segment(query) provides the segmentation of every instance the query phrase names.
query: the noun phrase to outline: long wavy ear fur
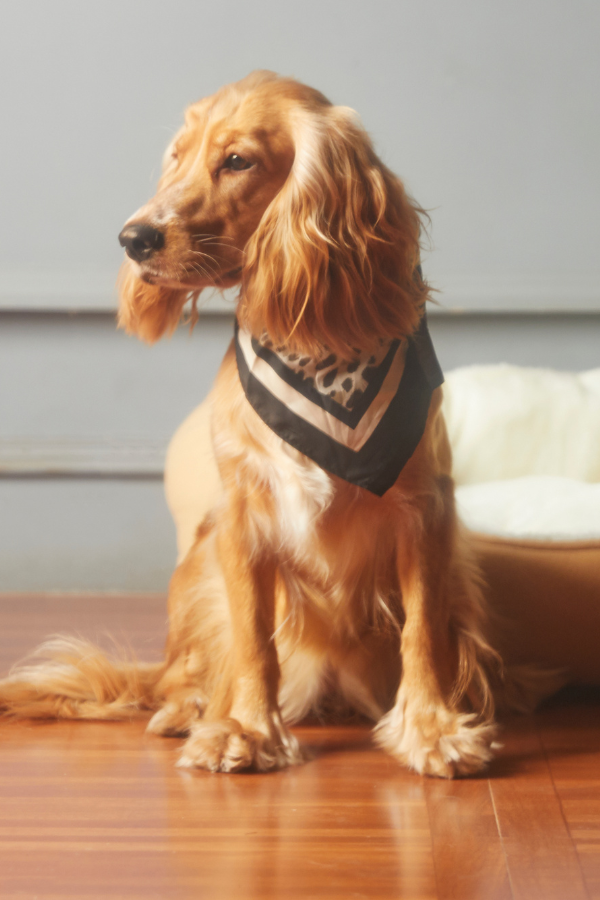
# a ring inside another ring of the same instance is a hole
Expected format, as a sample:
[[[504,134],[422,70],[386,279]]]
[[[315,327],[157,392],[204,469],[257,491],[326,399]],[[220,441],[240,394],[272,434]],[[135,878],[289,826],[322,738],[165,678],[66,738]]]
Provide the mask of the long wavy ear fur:
[[[382,164],[352,110],[324,105],[317,110],[300,107],[292,114],[296,156],[289,178],[266,212],[247,247],[239,315],[245,326],[257,336],[266,330],[272,340],[312,354],[325,346],[345,356],[354,349],[375,346],[380,339],[405,336],[415,331],[429,290],[415,270],[419,260],[420,215],[424,212],[409,200],[399,179]]]
[[[126,259],[121,268],[118,279],[119,299],[118,325],[129,334],[135,334],[147,343],[155,343],[164,333],[171,334],[180,320],[183,308],[190,295],[188,290],[179,290],[147,284],[137,277],[130,262]]]

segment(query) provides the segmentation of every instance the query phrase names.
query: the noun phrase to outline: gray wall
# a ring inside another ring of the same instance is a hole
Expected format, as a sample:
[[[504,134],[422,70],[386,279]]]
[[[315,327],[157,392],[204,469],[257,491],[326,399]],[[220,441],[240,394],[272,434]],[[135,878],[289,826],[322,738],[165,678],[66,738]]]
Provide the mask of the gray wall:
[[[0,181],[3,215],[0,221],[0,560],[0,590],[83,589],[164,590],[174,559],[174,534],[162,497],[160,476],[166,440],[182,418],[207,393],[231,331],[230,315],[206,314],[192,337],[182,330],[170,341],[149,349],[114,330],[114,282],[121,255],[115,237],[126,217],[152,193],[162,152],[187,103],[260,66],[296,76],[359,111],[385,161],[401,175],[418,201],[432,211],[431,249],[425,256],[426,273],[440,291],[441,308],[431,310],[431,329],[444,367],[494,360],[579,370],[600,365],[600,267],[598,251],[600,65],[596,49],[600,6],[584,0],[494,3],[489,0],[397,0],[308,2],[208,3],[192,0],[104,0],[99,5],[72,0],[25,1],[4,4],[0,46],[4,142]]]

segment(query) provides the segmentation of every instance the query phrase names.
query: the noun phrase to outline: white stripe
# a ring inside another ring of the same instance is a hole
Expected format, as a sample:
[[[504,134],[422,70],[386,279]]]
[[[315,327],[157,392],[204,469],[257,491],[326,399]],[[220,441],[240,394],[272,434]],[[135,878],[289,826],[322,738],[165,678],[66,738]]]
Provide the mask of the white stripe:
[[[386,411],[391,401],[397,392],[404,369],[408,343],[405,339],[400,343],[389,370],[377,395],[355,428],[347,426],[322,408],[308,399],[285,382],[268,363],[254,352],[251,335],[240,328],[238,332],[238,340],[249,370],[265,388],[286,406],[292,412],[341,444],[356,452],[360,450],[372,434]]]

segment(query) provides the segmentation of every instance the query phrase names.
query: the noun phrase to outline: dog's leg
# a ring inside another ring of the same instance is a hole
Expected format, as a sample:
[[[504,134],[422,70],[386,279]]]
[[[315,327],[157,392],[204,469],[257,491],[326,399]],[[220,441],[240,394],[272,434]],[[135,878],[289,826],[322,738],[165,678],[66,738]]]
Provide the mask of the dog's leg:
[[[284,727],[277,701],[280,672],[275,644],[273,639],[274,621],[276,562],[268,552],[251,552],[247,545],[246,530],[240,526],[244,513],[233,514],[230,509],[219,522],[217,536],[217,551],[229,601],[232,640],[230,657],[201,720],[194,724],[181,756],[179,765],[206,768],[213,771],[233,772],[252,767],[262,771],[299,763],[301,758],[296,739]]]
[[[497,659],[479,630],[480,594],[467,558],[463,558],[457,533],[451,482],[441,478],[440,494],[424,514],[422,534],[417,527],[400,529],[397,552],[398,573],[406,619],[401,636],[402,678],[395,705],[377,725],[377,741],[404,763],[420,773],[448,777],[476,772],[484,767],[491,757],[490,748],[494,734],[492,698],[487,683],[484,661]],[[461,704],[468,698],[469,712]]]

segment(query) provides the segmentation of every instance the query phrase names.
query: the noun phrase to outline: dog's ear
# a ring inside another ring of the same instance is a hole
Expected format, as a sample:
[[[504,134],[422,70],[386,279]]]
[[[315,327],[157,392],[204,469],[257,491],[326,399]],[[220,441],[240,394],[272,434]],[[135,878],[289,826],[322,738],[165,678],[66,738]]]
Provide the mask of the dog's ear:
[[[257,335],[266,330],[275,341],[312,353],[324,345],[345,356],[354,348],[374,346],[379,340],[408,335],[416,328],[428,289],[416,271],[419,259],[420,211],[408,198],[400,181],[378,159],[367,135],[351,109],[326,106],[317,113],[303,110],[294,122],[295,158],[289,178],[266,212],[246,248],[239,316],[244,325]]]
[[[166,288],[145,283],[136,275],[130,262],[126,259],[121,267],[118,279],[119,300],[118,325],[129,334],[135,334],[147,343],[155,343],[164,333],[171,334],[180,320],[183,308],[190,295],[189,291]]]

